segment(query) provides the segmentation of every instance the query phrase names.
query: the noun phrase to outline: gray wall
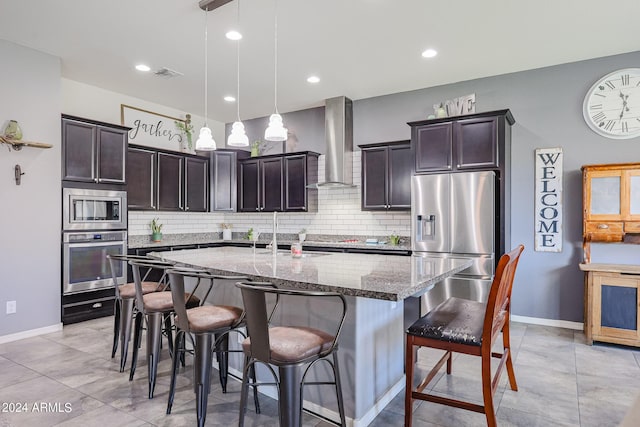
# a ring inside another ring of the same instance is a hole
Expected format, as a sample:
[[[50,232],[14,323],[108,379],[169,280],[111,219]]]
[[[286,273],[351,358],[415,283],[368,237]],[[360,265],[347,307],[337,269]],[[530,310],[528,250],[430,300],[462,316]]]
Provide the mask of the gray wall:
[[[354,103],[354,144],[410,138],[410,128],[404,123],[425,118],[432,113],[432,105],[443,100],[476,93],[476,112],[510,108],[516,120],[513,130],[512,141],[511,247],[523,242],[526,248],[520,262],[513,293],[513,314],[541,318],[583,322],[583,274],[578,268],[582,255],[582,197],[581,166],[587,164],[640,161],[640,138],[625,140],[613,140],[599,136],[588,128],[582,117],[582,102],[587,91],[598,78],[616,69],[636,67],[640,64],[640,52],[498,76],[358,101]],[[535,148],[562,147],[564,155],[564,239],[562,253],[534,252],[534,154]],[[616,262],[637,263],[637,248],[626,245],[616,245]]]
[[[510,108],[516,120],[512,136],[511,247],[523,242],[526,248],[520,263],[513,294],[513,313],[522,316],[579,322],[583,322],[583,275],[578,267],[582,256],[582,199],[581,166],[586,164],[640,161],[640,137],[629,140],[612,140],[597,135],[588,128],[582,117],[582,103],[587,90],[600,77],[616,69],[636,67],[640,64],[640,52],[627,54],[463,82],[419,90],[354,101],[354,145],[395,140],[410,139],[410,128],[406,122],[424,119],[433,112],[432,104],[475,92],[477,112]],[[534,252],[534,156],[535,148],[562,147],[564,155],[564,231],[563,251],[559,253]],[[592,262],[638,263],[640,246],[610,245],[603,248],[594,247]],[[306,134],[324,134],[324,124],[321,119],[307,122]],[[264,132],[267,122],[266,118],[248,121],[250,132]],[[285,126],[296,126],[301,112],[283,114]],[[314,137],[308,139],[316,144],[303,148],[324,153],[323,142]],[[307,113],[320,115],[316,108]],[[599,260],[599,253],[606,257]]]
[[[0,134],[9,119],[16,119],[22,127],[24,140],[54,144],[52,149],[29,148],[8,152],[5,145],[0,144],[0,193],[2,201],[0,212],[0,336],[60,324],[60,254],[61,194],[60,187],[61,165],[60,134],[60,108],[61,98],[60,63],[58,58],[0,40],[0,57],[2,61],[0,91],[3,100],[0,104]],[[16,185],[13,177],[15,164],[20,164],[25,173],[20,186]],[[5,303],[10,300],[17,301],[17,314],[6,315]]]

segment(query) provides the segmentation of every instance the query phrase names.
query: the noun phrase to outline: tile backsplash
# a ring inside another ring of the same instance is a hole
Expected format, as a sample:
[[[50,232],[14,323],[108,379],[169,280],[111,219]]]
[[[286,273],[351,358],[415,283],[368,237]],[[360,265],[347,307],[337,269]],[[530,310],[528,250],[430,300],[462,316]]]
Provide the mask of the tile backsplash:
[[[304,227],[309,234],[349,235],[358,236],[387,236],[392,233],[408,237],[410,233],[410,213],[405,211],[401,212],[383,212],[361,211],[361,174],[360,151],[355,151],[353,157],[353,183],[359,187],[335,189],[324,188],[318,189],[318,211],[313,213],[278,213],[279,233],[296,233]],[[131,211],[129,215],[129,235],[145,235],[150,234],[149,224],[153,218],[158,218],[163,225],[162,233],[167,234],[198,233],[207,233],[221,231],[220,223],[232,223],[234,232],[246,232],[249,228],[271,233],[273,213],[197,213],[138,211]],[[324,167],[325,155],[319,156],[319,182],[324,181]]]

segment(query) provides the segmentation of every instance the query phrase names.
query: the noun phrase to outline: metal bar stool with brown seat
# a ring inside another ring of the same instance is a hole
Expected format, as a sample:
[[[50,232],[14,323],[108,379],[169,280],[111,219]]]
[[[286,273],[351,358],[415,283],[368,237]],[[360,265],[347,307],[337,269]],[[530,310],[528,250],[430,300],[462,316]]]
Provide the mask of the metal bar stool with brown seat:
[[[485,414],[488,426],[492,427],[497,426],[493,398],[503,370],[506,366],[511,390],[518,391],[513,367],[510,340],[510,316],[512,287],[517,265],[524,246],[520,245],[500,258],[487,302],[485,303],[451,297],[426,314],[409,327],[406,334],[406,354],[405,427],[412,427],[413,399],[428,401],[473,411]],[[435,376],[446,361],[448,375],[452,372],[452,352],[462,353],[481,357],[481,369],[483,405],[427,393],[423,390]],[[417,387],[413,389],[414,362],[414,345],[444,350],[445,354]],[[502,331],[503,353],[492,352],[492,347],[499,335]],[[495,375],[492,379],[491,364],[492,357],[501,359]]]
[[[194,363],[194,391],[196,395],[196,405],[198,426],[204,426],[206,418],[208,397],[210,390],[210,380],[213,352],[217,353],[220,381],[223,393],[226,393],[226,389],[228,370],[228,352],[239,352],[243,350],[229,350],[228,345],[229,332],[235,331],[246,339],[246,335],[238,328],[244,326],[244,308],[228,305],[203,305],[193,308],[187,309],[185,298],[185,277],[197,281],[192,293],[196,292],[201,283],[205,281],[209,283],[204,297],[203,302],[210,296],[217,281],[243,281],[249,279],[245,276],[225,276],[212,274],[204,270],[177,268],[167,270],[170,280],[170,286],[174,302],[175,320],[177,327],[174,348],[174,353],[171,382],[166,413],[170,415],[174,399],[176,379],[180,356],[186,352],[185,337],[189,337],[193,345]],[[258,413],[259,405],[257,399],[257,393],[253,393]]]
[[[121,350],[120,372],[124,371],[126,364],[128,353],[128,347],[130,339],[135,307],[135,286],[134,282],[123,284],[118,284],[117,278],[126,267],[126,263],[131,260],[146,260],[151,261],[151,259],[145,256],[131,255],[110,254],[106,256],[109,260],[113,284],[115,289],[114,320],[114,335],[111,358],[115,357],[119,342]],[[166,285],[165,281],[149,281],[147,278],[151,272],[150,268],[142,276],[142,290],[143,294],[163,290]]]
[[[132,266],[136,295],[136,314],[134,332],[134,345],[131,370],[129,380],[133,380],[137,364],[138,352],[140,346],[143,326],[143,319],[147,326],[146,356],[148,365],[149,399],[153,398],[157,374],[157,369],[160,352],[162,333],[162,325],[164,320],[165,328],[169,344],[169,352],[173,357],[173,346],[171,317],[174,309],[171,291],[167,290],[144,294],[142,288],[142,280],[141,269],[145,268],[162,271],[165,275],[167,270],[174,267],[173,263],[151,260],[132,260],[128,262]],[[184,297],[188,308],[197,306],[201,303],[195,295],[191,294]]]
[[[244,426],[244,417],[249,386],[276,385],[278,390],[280,427],[301,427],[302,415],[303,391],[305,385],[331,385],[335,387],[341,427],[346,425],[338,362],[338,341],[346,314],[346,299],[340,293],[280,289],[270,284],[260,284],[241,282],[235,285],[241,288],[249,337],[243,341],[242,346],[247,358],[243,372],[240,406],[239,427]],[[339,316],[335,317],[337,325],[333,333],[306,326],[275,326],[271,324],[274,314],[283,305],[279,299],[284,296],[311,298],[334,298],[340,303]],[[333,371],[334,381],[325,381],[305,382],[305,378],[314,364],[322,360],[329,364]],[[275,383],[259,382],[249,383],[250,371],[257,362],[267,367],[275,379]],[[275,295],[275,303],[269,313],[267,299],[268,294]],[[273,366],[278,370],[277,376]]]

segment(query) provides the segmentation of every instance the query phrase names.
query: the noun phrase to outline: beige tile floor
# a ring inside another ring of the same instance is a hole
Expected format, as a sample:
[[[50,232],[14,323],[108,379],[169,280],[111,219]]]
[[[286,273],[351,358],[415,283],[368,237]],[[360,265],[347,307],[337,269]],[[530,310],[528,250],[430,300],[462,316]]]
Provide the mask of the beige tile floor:
[[[109,317],[66,326],[63,331],[0,345],[0,427],[59,426],[191,426],[196,424],[194,395],[191,387],[190,360],[185,371],[180,373],[173,413],[165,415],[170,376],[170,363],[165,346],[159,368],[159,377],[154,400],[148,400],[146,369],[142,357],[134,381],[128,382],[128,374],[118,372],[118,358],[110,359],[113,319]],[[570,426],[597,427],[618,425],[640,390],[640,352],[633,349],[601,344],[588,347],[581,332],[558,328],[519,324],[512,326],[512,339],[519,392],[509,390],[504,377],[496,394],[497,415],[500,426]],[[478,359],[458,355],[454,360],[454,370],[452,376],[441,375],[433,387],[438,393],[481,401]],[[484,415],[425,402],[414,403],[414,426],[484,426]],[[221,393],[217,380],[212,380],[213,388],[209,399],[207,425],[228,427],[237,424],[239,384],[231,380],[226,394]],[[402,426],[404,414],[403,397],[401,392],[370,425],[377,427]],[[256,415],[250,406],[246,426],[277,426],[277,403],[266,397],[261,397],[262,414]],[[309,415],[304,415],[304,427],[327,427],[328,423]],[[438,355],[430,351],[420,351],[418,367],[422,366]]]

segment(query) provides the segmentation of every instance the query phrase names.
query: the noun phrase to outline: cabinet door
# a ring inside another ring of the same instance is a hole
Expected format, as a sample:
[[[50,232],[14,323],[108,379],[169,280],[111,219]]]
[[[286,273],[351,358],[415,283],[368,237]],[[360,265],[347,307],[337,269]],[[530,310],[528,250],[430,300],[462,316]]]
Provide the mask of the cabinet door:
[[[259,211],[259,160],[247,160],[239,163],[239,193],[238,198],[239,210],[245,212],[254,212]]]
[[[150,210],[156,209],[156,193],[155,188],[156,166],[157,153],[154,151],[129,147],[127,161],[127,178],[128,176],[127,190],[128,208]]]
[[[406,145],[390,146],[388,153],[388,195],[387,197],[389,209],[402,210],[410,209],[411,205],[411,177],[413,174],[413,158],[410,145]]]
[[[157,201],[159,210],[175,210],[179,211],[184,210],[182,190],[183,188],[183,170],[184,158],[183,156],[164,153],[158,153]]]
[[[295,156],[289,156],[284,158],[284,211],[307,211],[307,155],[297,155]]]
[[[211,211],[235,212],[237,204],[237,180],[236,176],[237,172],[236,164],[237,156],[235,152],[227,152],[213,151],[211,157],[211,190],[210,194],[211,200]]]
[[[624,183],[621,170],[597,170],[593,171],[587,171],[585,177],[585,219],[588,220],[604,221],[621,220],[622,210],[622,197],[624,190]]]
[[[635,275],[625,276],[615,273],[605,273],[593,272],[593,283],[593,336],[594,340],[602,340],[624,344],[638,345],[640,338],[640,318],[638,314],[638,287],[640,279]]]
[[[97,138],[98,154],[97,158],[98,182],[105,183],[125,183],[125,163],[128,137],[126,132],[119,130],[115,130],[103,127],[97,127]]]
[[[387,195],[387,169],[388,147],[376,147],[376,148],[362,149],[362,210],[386,210],[388,206]]]
[[[62,125],[63,157],[63,180],[97,182],[98,179],[95,168],[96,146],[96,127],[92,125],[75,121],[63,120]]]
[[[261,182],[260,186],[261,192],[261,201],[260,211],[270,212],[283,210],[283,159],[280,157],[261,160],[260,169],[260,176]]]
[[[185,157],[185,169],[184,192],[185,198],[184,207],[186,211],[207,212],[208,198],[208,160],[189,157]]]
[[[456,169],[468,169],[494,167],[498,167],[497,144],[497,117],[462,120],[455,122],[454,132],[455,136],[456,158]]]
[[[452,167],[453,139],[452,140],[453,131],[453,127],[452,123],[438,123],[440,124],[428,125],[414,128],[412,139],[416,142],[415,149],[416,173],[424,172],[443,171],[451,171]]]

